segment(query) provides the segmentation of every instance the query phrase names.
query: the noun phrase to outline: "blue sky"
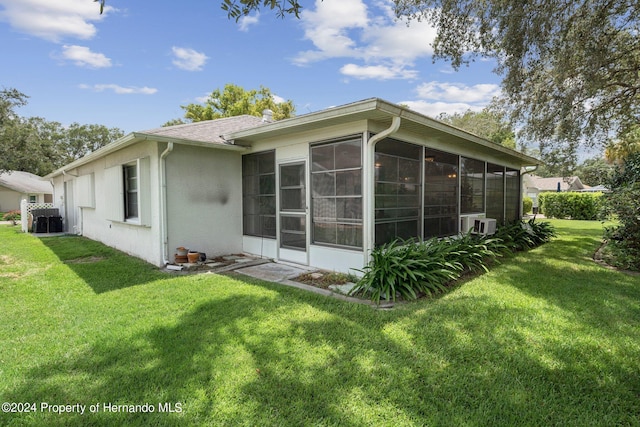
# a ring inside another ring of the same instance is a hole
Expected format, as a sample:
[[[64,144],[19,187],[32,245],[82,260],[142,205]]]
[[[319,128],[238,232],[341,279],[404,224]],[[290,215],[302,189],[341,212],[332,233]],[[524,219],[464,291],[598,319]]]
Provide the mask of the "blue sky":
[[[413,22],[410,26],[394,20],[389,0],[345,0],[301,1],[305,8],[299,20],[292,17],[281,19],[267,10],[237,22],[228,19],[220,8],[221,0],[192,0],[181,2],[162,0],[108,0],[104,15],[99,15],[99,5],[91,0],[0,0],[0,49],[3,64],[0,68],[0,87],[17,89],[30,96],[29,104],[18,111],[21,116],[39,116],[62,123],[101,124],[129,132],[153,128],[182,115],[181,105],[202,101],[211,91],[231,83],[250,89],[266,86],[278,97],[294,101],[298,115],[373,97],[404,104],[429,116],[480,109],[499,93],[500,77],[492,73],[494,64],[489,61],[477,61],[455,73],[446,62],[432,63],[430,42],[435,32],[426,23]]]

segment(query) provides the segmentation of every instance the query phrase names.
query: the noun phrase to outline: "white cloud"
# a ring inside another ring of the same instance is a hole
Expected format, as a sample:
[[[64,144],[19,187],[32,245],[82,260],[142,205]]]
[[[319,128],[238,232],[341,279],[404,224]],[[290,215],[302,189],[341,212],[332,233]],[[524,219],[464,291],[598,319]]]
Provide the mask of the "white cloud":
[[[201,71],[208,58],[204,53],[198,52],[192,49],[173,46],[172,49],[173,54],[175,58],[172,62],[174,65],[181,69],[189,71]]]
[[[480,111],[484,107],[461,102],[430,102],[422,100],[416,101],[402,101],[397,103],[408,106],[407,107],[420,113],[434,118],[442,113],[446,113],[450,115],[457,113],[463,113],[468,110],[475,111]]]
[[[340,57],[361,57],[356,41],[351,38],[349,34],[350,30],[358,29],[363,30],[369,23],[366,5],[360,0],[316,0],[316,10],[306,9],[301,14],[301,22],[305,30],[305,38],[310,40],[317,49],[299,53],[293,61],[299,65],[303,65],[325,59]]]
[[[258,24],[260,15],[258,12],[256,15],[250,16],[244,16],[240,18],[239,23],[239,30],[242,31],[246,32],[248,31],[250,26]]]
[[[381,65],[361,66],[354,64],[347,64],[340,68],[341,73],[347,76],[356,78],[357,79],[375,79],[379,80],[402,79],[413,79],[417,77],[418,73],[416,70],[406,69],[402,67]]]
[[[154,94],[158,91],[156,88],[142,87],[136,87],[132,86],[128,87],[124,87],[116,84],[96,84],[92,86],[84,84],[79,85],[80,89],[85,89],[92,90],[97,92],[101,92],[109,90],[117,94],[139,94],[150,95]]]
[[[301,22],[305,31],[305,38],[313,43],[315,49],[299,52],[293,62],[298,65],[306,65],[315,62],[333,58],[350,58],[351,62],[342,67],[341,72],[346,75],[360,79],[415,79],[418,71],[412,70],[415,60],[431,56],[433,52],[431,44],[436,34],[435,30],[425,22],[412,22],[410,26],[394,18],[390,0],[377,1],[367,6],[363,0],[317,0],[314,10],[304,10],[301,15]],[[360,60],[363,64],[355,64],[355,60]]]
[[[4,6],[4,10],[0,10],[0,21],[8,22],[10,26],[21,32],[59,43],[62,38],[69,37],[83,39],[91,39],[97,31],[93,23],[104,19],[109,12],[115,10],[109,6],[105,7],[104,13],[100,16],[98,4],[88,0],[0,0],[0,5]]]
[[[478,84],[470,86],[460,83],[455,83],[435,82],[422,83],[417,89],[418,96],[423,99],[438,100],[452,102],[461,102],[473,104],[476,103],[482,103],[486,104],[490,102],[492,98],[500,95],[500,87],[495,84]]]
[[[463,113],[469,110],[474,111],[480,111],[491,102],[493,98],[500,95],[500,87],[495,84],[484,84],[468,85],[461,83],[428,82],[420,85],[416,88],[418,99],[411,101],[403,101],[398,103],[406,105],[412,109],[428,116],[435,117],[442,113],[452,114],[459,113]]]
[[[272,93],[272,98],[275,103],[277,104],[286,103],[287,101],[286,99],[277,95],[273,94]]]
[[[62,59],[73,61],[77,66],[84,66],[92,68],[107,68],[112,66],[111,60],[101,53],[92,52],[88,47],[73,45],[63,45]]]

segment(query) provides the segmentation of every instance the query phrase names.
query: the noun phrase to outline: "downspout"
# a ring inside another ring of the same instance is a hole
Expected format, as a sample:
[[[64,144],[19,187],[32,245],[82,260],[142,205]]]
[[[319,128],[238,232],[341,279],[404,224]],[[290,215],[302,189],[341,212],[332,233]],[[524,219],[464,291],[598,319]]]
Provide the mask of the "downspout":
[[[168,142],[167,148],[162,153],[160,157],[160,173],[161,185],[160,204],[161,202],[160,211],[160,223],[162,250],[162,257],[165,267],[169,262],[168,257],[169,252],[168,247],[168,222],[167,191],[166,168],[166,158],[173,150],[174,146],[174,142]]]
[[[536,165],[531,168],[533,169],[529,169],[526,167],[524,167],[525,171],[521,173],[520,179],[521,179],[520,183],[521,187],[520,198],[519,206],[520,208],[519,217],[522,218],[524,214],[523,209],[523,197],[524,195],[522,187],[524,181],[523,178],[525,174],[533,173],[534,172],[538,169],[540,165],[536,163]],[[536,208],[540,208],[537,205]],[[535,219],[535,214],[534,217]]]
[[[374,247],[375,225],[375,145],[381,140],[395,133],[399,129],[401,122],[401,114],[393,117],[390,127],[376,134],[369,139],[365,150],[365,164],[368,169],[369,178],[365,180],[365,193],[367,197],[367,207],[365,211],[368,227],[364,249],[367,259],[369,259],[370,254]]]

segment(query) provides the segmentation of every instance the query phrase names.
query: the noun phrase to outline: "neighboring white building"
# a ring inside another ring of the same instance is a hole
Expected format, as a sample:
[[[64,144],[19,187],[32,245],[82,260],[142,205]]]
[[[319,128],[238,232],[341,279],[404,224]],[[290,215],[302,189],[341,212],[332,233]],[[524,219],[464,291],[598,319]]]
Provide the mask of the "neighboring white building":
[[[26,200],[31,203],[48,203],[52,202],[53,187],[49,181],[42,180],[42,178],[32,173],[20,171],[9,171],[0,174],[0,212],[7,212],[20,209],[22,200]]]
[[[444,236],[466,231],[472,217],[491,217],[501,222],[521,218],[521,167],[539,164],[538,160],[388,102],[375,98],[275,122],[252,116],[240,116],[132,133],[46,176],[54,182],[54,199],[64,216],[67,230],[102,242],[160,266],[173,262],[176,247],[183,246],[212,256],[243,252],[341,272],[364,266],[374,245],[397,238]]]

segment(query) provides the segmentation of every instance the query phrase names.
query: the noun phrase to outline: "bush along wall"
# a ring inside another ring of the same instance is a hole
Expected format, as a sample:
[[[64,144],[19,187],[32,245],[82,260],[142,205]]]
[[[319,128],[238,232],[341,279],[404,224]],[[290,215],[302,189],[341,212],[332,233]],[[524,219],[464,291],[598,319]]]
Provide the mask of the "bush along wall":
[[[350,294],[370,297],[378,305],[381,300],[394,301],[399,298],[410,300],[445,292],[451,284],[467,273],[487,271],[489,266],[499,258],[516,252],[533,248],[550,240],[556,234],[553,228],[548,222],[537,222],[533,218],[527,222],[518,221],[512,224],[499,227],[494,236],[480,236],[471,234],[443,239],[433,238],[422,242],[397,240],[373,249],[369,264],[361,271],[363,275]]]
[[[596,220],[601,218],[602,206],[602,193],[562,192],[546,192],[538,194],[540,211],[547,217],[553,218],[581,220]]]
[[[521,211],[525,214],[531,213],[533,208],[533,201],[531,197],[526,196],[524,197],[523,198],[523,211]]]

